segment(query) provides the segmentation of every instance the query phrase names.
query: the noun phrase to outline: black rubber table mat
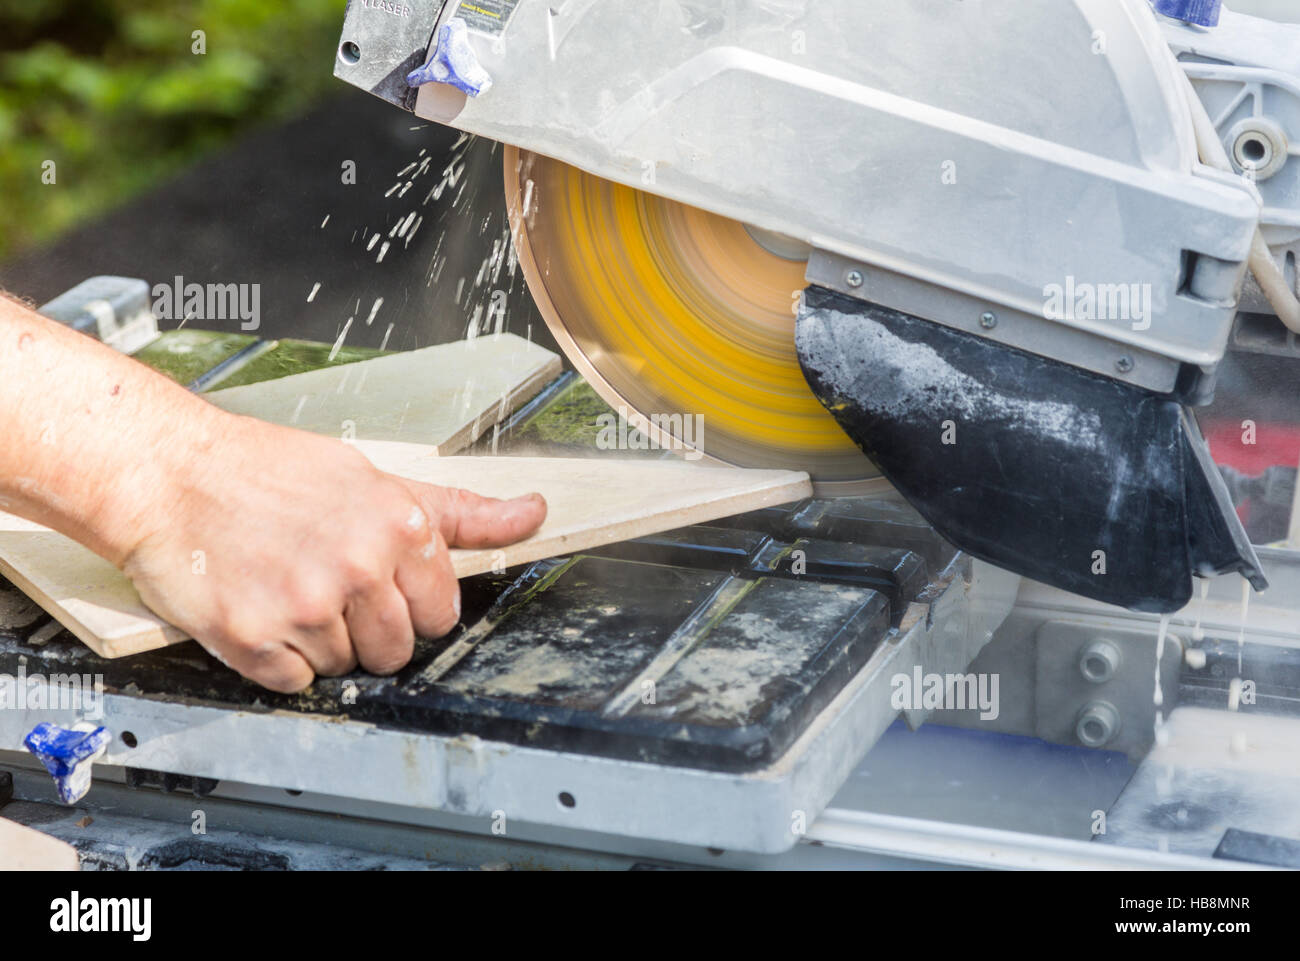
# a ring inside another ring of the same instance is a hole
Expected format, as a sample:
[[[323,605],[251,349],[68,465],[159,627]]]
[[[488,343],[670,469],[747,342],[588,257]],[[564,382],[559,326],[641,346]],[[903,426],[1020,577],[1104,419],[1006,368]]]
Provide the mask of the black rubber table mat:
[[[924,594],[955,554],[908,509],[894,500],[809,501],[730,519],[725,526],[694,527],[463,582],[463,623],[448,639],[418,641],[414,661],[395,677],[322,678],[300,696],[279,696],[248,683],[191,643],[124,659],[102,660],[9,589],[0,608],[0,672],[55,673],[102,673],[109,691],[223,706],[340,715],[401,729],[448,735],[472,734],[491,740],[588,754],[727,771],[757,770],[777,759],[864,664],[913,600]]]

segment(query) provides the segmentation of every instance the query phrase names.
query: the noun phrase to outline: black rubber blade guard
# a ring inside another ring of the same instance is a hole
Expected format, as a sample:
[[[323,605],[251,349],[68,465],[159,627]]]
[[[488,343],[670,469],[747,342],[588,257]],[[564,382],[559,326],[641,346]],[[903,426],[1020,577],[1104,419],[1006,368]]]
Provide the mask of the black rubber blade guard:
[[[886,477],[938,532],[963,551],[1018,574],[1088,597],[1140,611],[1167,613],[1183,608],[1192,597],[1192,576],[1240,572],[1260,591],[1268,584],[1192,415],[1176,400],[918,318],[813,287],[806,290],[796,329],[796,345],[803,371],[816,396]]]

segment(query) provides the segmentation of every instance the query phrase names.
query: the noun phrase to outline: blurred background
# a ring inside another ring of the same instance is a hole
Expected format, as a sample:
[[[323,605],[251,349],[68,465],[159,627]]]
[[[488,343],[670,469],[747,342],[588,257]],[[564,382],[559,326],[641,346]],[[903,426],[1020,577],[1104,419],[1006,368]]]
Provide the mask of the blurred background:
[[[43,0],[39,3],[4,0],[0,5],[0,135],[6,146],[0,157],[0,259],[44,241],[116,206],[248,130],[294,116],[320,100],[334,85],[329,70],[343,5],[333,0],[187,0]],[[61,188],[49,191],[31,190],[31,172],[49,158],[58,158]],[[191,33],[202,28],[211,46],[206,55],[193,55]]]
[[[297,337],[333,342],[346,330],[346,346],[408,349],[465,337],[472,327],[509,330],[549,341],[530,301],[510,260],[498,148],[418,120],[333,78],[332,72],[346,1],[337,0],[0,0],[0,287],[40,304],[97,273],[147,279],[148,283],[260,284],[262,338]],[[432,159],[404,197],[389,193],[399,171],[427,157]],[[390,235],[415,210],[422,227],[400,238]],[[239,319],[202,322],[205,329],[239,330]],[[42,181],[47,162],[54,162],[54,184]]]

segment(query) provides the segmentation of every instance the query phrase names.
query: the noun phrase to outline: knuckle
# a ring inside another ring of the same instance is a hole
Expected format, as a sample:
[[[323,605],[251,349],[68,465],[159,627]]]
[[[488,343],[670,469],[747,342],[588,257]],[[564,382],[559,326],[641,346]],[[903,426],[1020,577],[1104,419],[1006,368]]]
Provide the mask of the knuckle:
[[[326,656],[318,667],[318,673],[325,677],[338,677],[351,673],[357,662],[355,655],[349,650],[346,654],[342,652],[333,652]]]
[[[282,643],[275,641],[265,641],[261,642],[245,641],[239,648],[249,662],[256,665],[255,669],[262,671],[267,671],[266,665],[272,664],[286,653],[286,648]]]
[[[489,500],[469,490],[457,488],[451,491],[452,502],[454,510],[459,514],[467,513],[478,507]]]
[[[384,582],[386,578],[381,572],[379,564],[371,562],[351,561],[344,564],[342,569],[346,582],[348,594],[352,596],[368,594],[378,589]]]
[[[280,642],[254,639],[251,634],[234,629],[226,632],[223,642],[218,646],[223,653],[222,659],[243,676],[270,690],[282,693],[295,693],[308,687],[314,678],[311,668],[296,654]]]
[[[419,555],[423,560],[437,562],[440,567],[444,560],[448,558],[448,546],[441,533],[435,531],[421,546]]]
[[[407,510],[394,512],[389,524],[389,530],[398,542],[408,546],[418,546],[427,542],[432,534],[430,520],[424,509],[412,500]]]
[[[287,607],[289,622],[296,628],[302,630],[316,630],[328,626],[340,613],[341,605],[333,603],[327,593],[308,589],[298,589],[290,596]]]
[[[254,626],[235,618],[224,618],[211,625],[205,636],[211,639],[216,646],[226,652],[228,656],[245,660],[253,657],[263,645],[263,639],[259,638]]]

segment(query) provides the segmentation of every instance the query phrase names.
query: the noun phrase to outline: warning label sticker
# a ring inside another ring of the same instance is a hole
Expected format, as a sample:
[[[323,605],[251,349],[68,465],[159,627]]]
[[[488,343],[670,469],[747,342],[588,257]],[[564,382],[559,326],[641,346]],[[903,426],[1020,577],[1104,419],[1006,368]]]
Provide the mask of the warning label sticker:
[[[520,0],[462,0],[456,14],[465,21],[468,29],[493,36],[500,36],[508,24]]]

